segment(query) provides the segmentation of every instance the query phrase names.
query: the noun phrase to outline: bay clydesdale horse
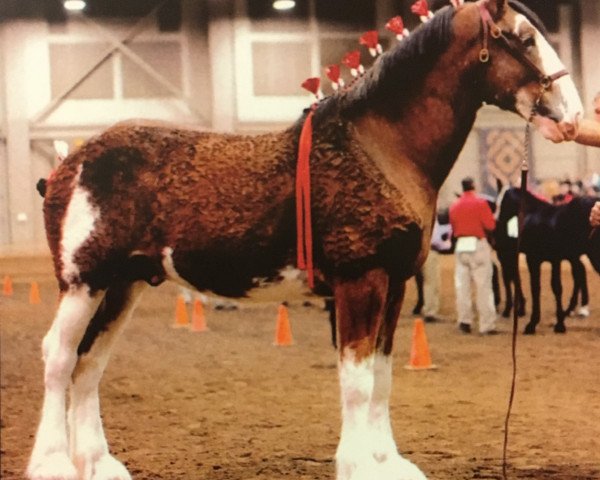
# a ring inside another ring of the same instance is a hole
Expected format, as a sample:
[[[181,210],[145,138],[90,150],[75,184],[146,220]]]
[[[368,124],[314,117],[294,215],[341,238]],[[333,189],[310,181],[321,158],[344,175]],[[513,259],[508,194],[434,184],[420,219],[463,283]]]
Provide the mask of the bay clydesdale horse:
[[[378,59],[373,67],[350,87],[320,102],[314,111],[312,149],[310,156],[314,266],[334,293],[337,317],[342,414],[342,431],[336,455],[338,480],[425,479],[420,469],[398,454],[389,416],[393,337],[404,293],[404,285],[426,258],[438,191],[461,150],[483,101],[528,117],[538,101],[534,122],[546,137],[556,141],[573,139],[582,107],[573,82],[543,33],[543,26],[519,3],[505,0],[482,0],[443,9],[405,40]],[[293,259],[295,247],[295,171],[303,115],[296,124],[283,131],[255,136],[227,135],[137,124],[119,124],[87,142],[62,162],[48,181],[44,205],[45,224],[61,296],[55,319],[43,342],[45,392],[41,419],[27,472],[29,479],[130,479],[125,466],[109,453],[100,415],[98,386],[116,338],[123,331],[144,288],[168,280],[229,296],[243,295],[258,277],[270,277]]]

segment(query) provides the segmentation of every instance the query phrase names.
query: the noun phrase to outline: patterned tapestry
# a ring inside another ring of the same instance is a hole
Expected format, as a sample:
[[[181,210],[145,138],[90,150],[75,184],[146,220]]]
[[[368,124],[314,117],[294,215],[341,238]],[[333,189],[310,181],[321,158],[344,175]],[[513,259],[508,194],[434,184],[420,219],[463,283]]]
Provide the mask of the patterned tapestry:
[[[521,166],[524,159],[524,147],[525,133],[524,128],[501,128],[486,128],[478,129],[480,154],[480,170],[482,174],[481,183],[483,187],[483,192],[492,195],[497,194],[497,186],[496,179],[501,180],[504,185],[509,184],[515,186],[520,184]],[[534,164],[530,145],[529,152],[529,172],[530,178],[534,178],[533,169]]]

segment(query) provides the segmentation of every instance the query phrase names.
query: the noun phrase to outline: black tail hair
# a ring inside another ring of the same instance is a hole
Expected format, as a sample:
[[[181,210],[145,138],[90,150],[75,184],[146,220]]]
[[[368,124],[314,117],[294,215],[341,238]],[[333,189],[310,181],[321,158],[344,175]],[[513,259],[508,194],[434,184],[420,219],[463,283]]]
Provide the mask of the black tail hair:
[[[47,180],[44,178],[40,178],[36,184],[36,189],[40,195],[41,197],[45,197],[47,186]]]

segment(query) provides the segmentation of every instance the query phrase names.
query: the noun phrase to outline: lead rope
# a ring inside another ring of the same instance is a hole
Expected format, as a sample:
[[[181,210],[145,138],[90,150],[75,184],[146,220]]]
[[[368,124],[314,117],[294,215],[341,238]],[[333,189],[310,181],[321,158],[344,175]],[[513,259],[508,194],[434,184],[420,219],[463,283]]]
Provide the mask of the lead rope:
[[[519,255],[522,235],[525,217],[525,198],[527,190],[527,184],[529,168],[529,157],[531,141],[531,123],[536,113],[543,95],[550,86],[545,83],[541,83],[541,87],[539,95],[534,103],[525,128],[524,150],[523,161],[521,167],[520,199],[518,217],[518,231],[516,251],[515,274],[515,286],[513,311],[512,340],[511,350],[512,360],[512,371],[511,386],[507,411],[505,419],[504,430],[502,473],[504,480],[508,480],[507,471],[507,458],[509,427],[509,423],[513,405],[516,388],[517,362],[516,350],[517,345],[519,299],[516,292],[521,291],[521,280],[519,270]]]

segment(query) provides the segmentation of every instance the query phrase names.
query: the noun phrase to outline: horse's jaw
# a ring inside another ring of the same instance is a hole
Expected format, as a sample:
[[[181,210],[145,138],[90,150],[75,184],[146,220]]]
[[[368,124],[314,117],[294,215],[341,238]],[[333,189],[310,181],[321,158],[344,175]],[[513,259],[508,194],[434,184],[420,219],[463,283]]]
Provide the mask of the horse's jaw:
[[[574,140],[578,132],[578,125],[579,117],[577,116],[574,122],[557,122],[552,119],[538,115],[533,116],[533,123],[541,134],[547,139],[555,143]]]

